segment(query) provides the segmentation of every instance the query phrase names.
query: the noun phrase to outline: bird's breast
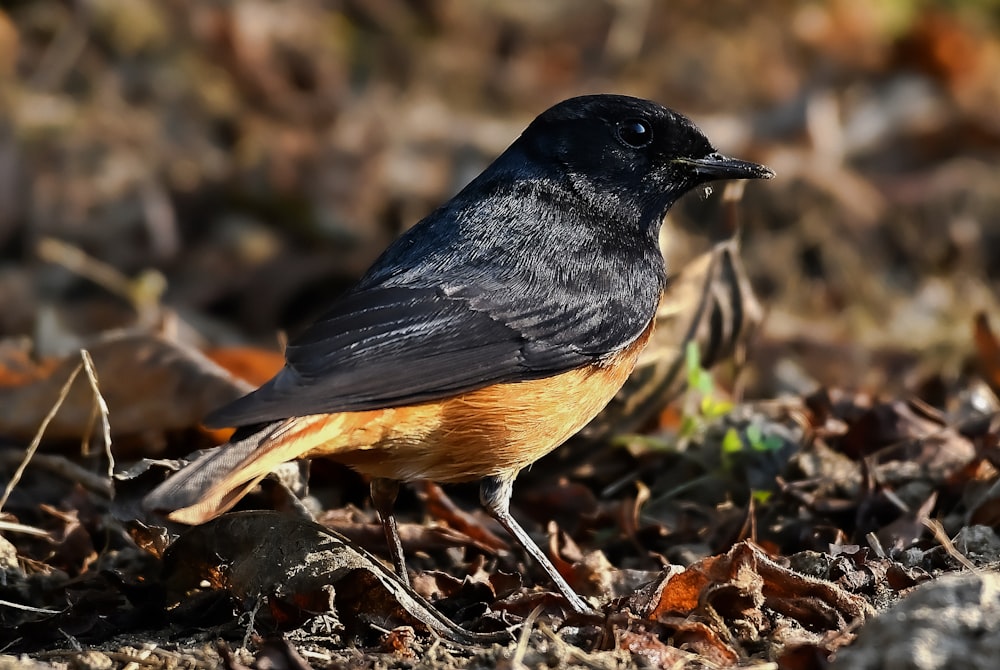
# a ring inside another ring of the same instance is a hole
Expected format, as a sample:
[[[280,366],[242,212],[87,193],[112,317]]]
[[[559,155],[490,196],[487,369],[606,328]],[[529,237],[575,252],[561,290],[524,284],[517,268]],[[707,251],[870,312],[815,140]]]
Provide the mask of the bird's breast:
[[[323,457],[343,463],[368,476],[404,480],[427,479],[440,482],[458,482],[517,472],[554,449],[588,423],[616,394],[630,374],[654,327],[651,320],[643,333],[631,345],[601,362],[544,378],[490,386],[445,400],[389,409],[311,416],[293,420],[295,424],[281,439],[301,442],[301,457]]]

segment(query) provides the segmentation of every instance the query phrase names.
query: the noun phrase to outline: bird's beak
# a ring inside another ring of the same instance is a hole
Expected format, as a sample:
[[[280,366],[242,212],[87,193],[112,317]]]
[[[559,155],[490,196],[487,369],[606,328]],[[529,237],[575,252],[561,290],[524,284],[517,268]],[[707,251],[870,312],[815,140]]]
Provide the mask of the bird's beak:
[[[770,179],[775,176],[774,172],[765,166],[750,162],[727,157],[716,152],[700,158],[680,158],[675,160],[690,167],[694,173],[702,181],[710,181],[726,179]]]

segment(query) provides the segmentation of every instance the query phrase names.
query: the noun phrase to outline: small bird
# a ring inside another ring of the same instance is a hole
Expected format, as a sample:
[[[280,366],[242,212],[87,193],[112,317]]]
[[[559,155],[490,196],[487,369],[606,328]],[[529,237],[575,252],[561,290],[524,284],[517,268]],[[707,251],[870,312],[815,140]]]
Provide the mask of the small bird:
[[[443,483],[479,480],[482,505],[544,569],[575,612],[594,611],[572,588],[509,512],[512,485],[518,472],[554,449],[591,420],[622,387],[651,334],[666,275],[657,235],[663,218],[678,197],[707,181],[773,177],[765,166],[721,156],[691,120],[656,103],[614,94],[571,98],[545,111],[481,174],[453,198],[403,234],[375,262],[359,282],[286,348],[286,367],[257,390],[211,413],[204,422],[209,427],[238,426],[230,442],[189,464],[148,494],[143,505],[181,523],[200,524],[226,511],[279,464],[296,459],[328,457],[371,478],[371,493],[399,578],[408,580],[393,510],[400,482],[425,479]]]

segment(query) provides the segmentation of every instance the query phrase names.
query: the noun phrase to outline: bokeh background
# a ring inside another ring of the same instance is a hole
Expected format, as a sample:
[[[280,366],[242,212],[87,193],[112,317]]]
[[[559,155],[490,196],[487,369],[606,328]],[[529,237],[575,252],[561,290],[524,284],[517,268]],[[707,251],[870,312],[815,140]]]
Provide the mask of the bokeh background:
[[[970,348],[974,313],[997,314],[1000,257],[1000,3],[995,0],[882,1],[701,0],[509,1],[468,0],[216,1],[172,0],[35,0],[2,4],[0,25],[0,337],[29,337],[40,353],[60,353],[93,334],[141,323],[145,303],[162,304],[179,314],[182,336],[197,343],[251,341],[276,347],[280,329],[294,333],[352,281],[387,243],[478,174],[535,115],[566,96],[615,91],[654,99],[691,116],[724,152],[771,165],[779,179],[748,185],[739,213],[746,266],[768,312],[748,390],[762,397],[821,383],[883,391],[915,384],[922,371],[959,373]],[[672,213],[664,240],[673,270],[712,240],[730,233],[717,193],[691,195]]]

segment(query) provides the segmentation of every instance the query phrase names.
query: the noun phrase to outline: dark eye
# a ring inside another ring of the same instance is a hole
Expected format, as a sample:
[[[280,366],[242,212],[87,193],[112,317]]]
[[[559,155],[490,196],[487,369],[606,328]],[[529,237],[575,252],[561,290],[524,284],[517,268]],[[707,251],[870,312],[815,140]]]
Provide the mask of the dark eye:
[[[647,146],[652,142],[653,136],[651,125],[646,120],[640,119],[629,119],[619,123],[617,130],[617,135],[620,141],[629,147],[638,149]]]

